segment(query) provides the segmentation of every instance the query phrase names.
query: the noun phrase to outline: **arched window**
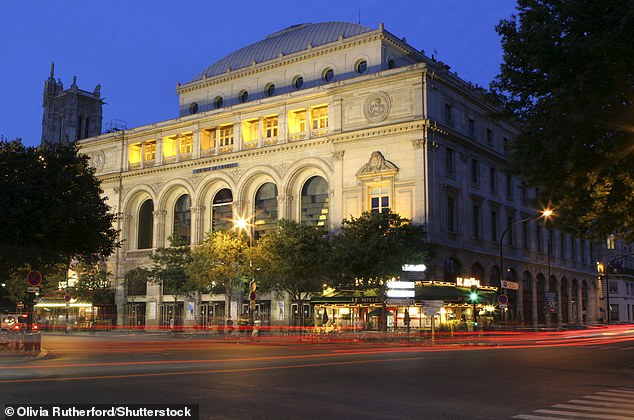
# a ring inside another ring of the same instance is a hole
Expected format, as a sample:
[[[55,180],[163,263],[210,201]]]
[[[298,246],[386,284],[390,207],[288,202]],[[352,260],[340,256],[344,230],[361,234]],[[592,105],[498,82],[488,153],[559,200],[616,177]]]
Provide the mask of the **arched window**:
[[[313,226],[328,227],[329,200],[328,189],[328,184],[326,180],[319,176],[313,176],[305,183],[302,189],[300,222],[305,225]]]
[[[153,213],[154,209],[152,200],[148,199],[141,204],[138,215],[137,249],[147,249],[152,248],[153,242]]]
[[[191,233],[191,200],[189,194],[183,194],[177,199],[174,209],[174,227],[173,232],[174,236],[179,236],[183,238],[186,243],[190,243]]]
[[[499,286],[500,284],[500,271],[499,267],[496,265],[491,268],[490,273],[489,281],[489,285]]]
[[[212,230],[215,231],[226,230],[232,227],[232,208],[233,198],[231,190],[227,188],[224,188],[217,192],[214,197],[212,203]]]
[[[456,282],[457,277],[461,277],[461,269],[460,262],[454,258],[449,257],[445,262],[444,267],[444,280],[448,282]]]
[[[277,215],[278,211],[277,194],[277,188],[275,184],[271,183],[264,183],[257,191],[255,196],[254,219],[253,217],[254,229],[254,238],[257,239],[262,236],[275,230],[277,226]]]
[[[471,277],[472,277],[479,281],[483,284],[485,283],[485,271],[483,266],[479,263],[474,263],[471,267]]]

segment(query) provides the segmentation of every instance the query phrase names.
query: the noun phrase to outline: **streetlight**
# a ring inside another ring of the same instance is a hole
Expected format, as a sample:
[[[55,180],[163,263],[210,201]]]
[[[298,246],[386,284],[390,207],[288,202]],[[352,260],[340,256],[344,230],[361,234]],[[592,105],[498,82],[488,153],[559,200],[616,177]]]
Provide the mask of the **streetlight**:
[[[517,221],[506,227],[506,228],[502,233],[499,240],[499,251],[500,273],[500,287],[501,291],[507,289],[503,287],[504,283],[504,276],[505,270],[504,270],[503,247],[503,240],[509,229],[512,229],[515,225],[534,219],[542,218],[545,220],[547,220],[554,215],[554,210],[550,208],[542,209],[539,214],[527,217],[521,220]]]

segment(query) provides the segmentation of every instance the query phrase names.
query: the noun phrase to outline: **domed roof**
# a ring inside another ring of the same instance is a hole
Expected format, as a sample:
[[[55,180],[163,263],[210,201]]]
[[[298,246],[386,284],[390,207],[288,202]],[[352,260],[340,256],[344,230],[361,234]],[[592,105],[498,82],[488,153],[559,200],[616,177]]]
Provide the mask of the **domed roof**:
[[[194,78],[192,82],[224,73],[229,69],[236,70],[250,66],[253,62],[260,63],[277,58],[280,54],[287,55],[308,49],[309,45],[315,47],[337,41],[340,36],[345,39],[373,30],[358,24],[342,22],[324,22],[315,24],[309,23],[294,25],[270,35],[260,41],[238,50],[230,54],[206,68],[203,72]]]

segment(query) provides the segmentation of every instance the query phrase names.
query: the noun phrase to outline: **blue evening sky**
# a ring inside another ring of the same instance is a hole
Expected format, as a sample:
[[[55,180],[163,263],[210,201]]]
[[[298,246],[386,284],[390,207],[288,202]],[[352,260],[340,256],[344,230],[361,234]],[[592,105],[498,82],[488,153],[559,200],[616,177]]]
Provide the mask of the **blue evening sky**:
[[[40,0],[1,0],[0,5],[0,134],[9,140],[20,136],[26,145],[40,145],[43,85],[49,74],[51,61],[55,61],[55,77],[61,79],[67,89],[76,75],[79,89],[91,91],[101,83],[101,92],[107,103],[103,108],[104,125],[110,120],[123,120],[129,128],[178,117],[178,100],[175,90],[177,82],[186,83],[211,64],[230,53],[291,25],[308,22],[341,21],[360,23],[376,30],[382,21],[387,30],[430,56],[434,53],[463,79],[487,87],[498,71],[502,56],[499,37],[493,29],[500,19],[509,17],[515,10],[515,0],[363,0],[289,1],[235,0],[231,1],[149,0]]]

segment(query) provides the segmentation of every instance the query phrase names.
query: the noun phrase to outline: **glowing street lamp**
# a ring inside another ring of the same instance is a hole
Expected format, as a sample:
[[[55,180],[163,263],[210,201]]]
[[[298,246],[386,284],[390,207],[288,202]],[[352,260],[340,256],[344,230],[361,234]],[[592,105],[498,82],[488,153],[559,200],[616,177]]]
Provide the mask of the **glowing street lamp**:
[[[534,219],[544,218],[544,222],[554,216],[554,209],[548,207],[543,209],[539,214],[527,217],[521,220],[515,222],[508,226],[502,233],[499,239],[499,251],[500,273],[500,286],[501,292],[507,288],[503,288],[505,273],[504,267],[503,250],[503,240],[509,229],[512,229],[515,225]]]

